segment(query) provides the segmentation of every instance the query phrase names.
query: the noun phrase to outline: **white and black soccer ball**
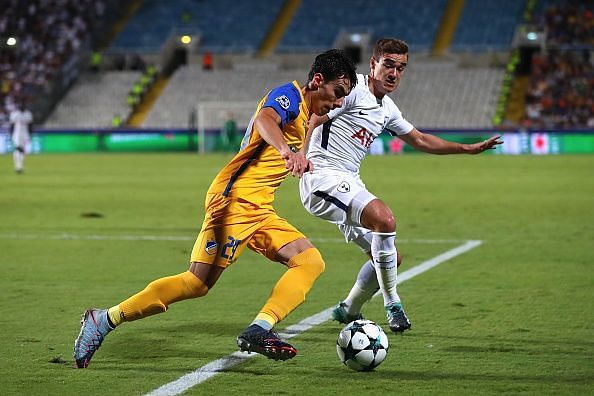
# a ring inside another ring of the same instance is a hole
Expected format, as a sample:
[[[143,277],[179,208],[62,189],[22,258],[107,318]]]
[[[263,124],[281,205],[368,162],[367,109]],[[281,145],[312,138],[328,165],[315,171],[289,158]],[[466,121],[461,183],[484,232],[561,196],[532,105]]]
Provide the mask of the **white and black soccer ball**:
[[[381,327],[375,323],[369,320],[357,320],[350,323],[343,328],[339,334],[337,341],[337,352],[340,359],[347,367],[357,371],[368,371],[373,369],[383,362],[387,355],[389,345],[387,336]]]

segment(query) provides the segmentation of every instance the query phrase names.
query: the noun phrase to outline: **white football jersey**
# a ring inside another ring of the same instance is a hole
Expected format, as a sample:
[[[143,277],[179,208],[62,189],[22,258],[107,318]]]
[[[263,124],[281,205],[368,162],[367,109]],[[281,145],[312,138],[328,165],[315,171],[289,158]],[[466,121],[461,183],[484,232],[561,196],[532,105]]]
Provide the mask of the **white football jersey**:
[[[382,100],[377,99],[370,91],[368,85],[368,75],[357,74],[358,81],[356,86],[344,100],[342,107],[332,110],[327,114],[331,120],[313,130],[306,157],[314,164],[314,169],[334,169],[340,171],[359,172],[361,162],[367,153],[372,142],[385,129],[394,136],[407,134],[413,130],[414,126],[405,119],[392,99],[385,95]]]
[[[29,125],[33,120],[32,113],[28,110],[24,110],[22,111],[17,109],[10,113],[10,122],[14,124],[13,133],[19,135],[24,135],[29,133]]]

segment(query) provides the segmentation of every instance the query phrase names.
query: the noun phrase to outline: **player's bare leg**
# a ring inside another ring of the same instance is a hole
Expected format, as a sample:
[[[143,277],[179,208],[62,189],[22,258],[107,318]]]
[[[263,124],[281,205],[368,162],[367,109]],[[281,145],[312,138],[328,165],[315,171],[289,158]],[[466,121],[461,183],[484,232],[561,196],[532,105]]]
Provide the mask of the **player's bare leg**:
[[[411,324],[402,307],[401,300],[397,292],[397,261],[398,253],[395,245],[396,231],[396,223],[392,212],[388,206],[378,199],[373,199],[364,209],[361,216],[361,224],[372,231],[371,251],[378,282],[382,293],[387,314],[387,318],[390,329],[394,332],[402,332],[410,328]]]

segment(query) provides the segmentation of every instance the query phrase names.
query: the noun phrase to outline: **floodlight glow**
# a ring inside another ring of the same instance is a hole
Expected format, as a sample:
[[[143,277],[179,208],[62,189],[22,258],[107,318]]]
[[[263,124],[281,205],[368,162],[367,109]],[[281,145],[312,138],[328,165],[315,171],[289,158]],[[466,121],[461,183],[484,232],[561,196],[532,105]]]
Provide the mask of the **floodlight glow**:
[[[14,46],[16,43],[16,39],[13,37],[9,37],[6,42],[6,44],[10,46]]]
[[[351,34],[350,38],[352,42],[357,43],[361,41],[361,36],[362,35],[354,33],[356,34]]]
[[[185,35],[181,37],[180,40],[183,44],[187,44],[191,43],[192,40],[190,36],[189,35]]]
[[[528,32],[526,36],[528,40],[533,40],[531,41],[537,40],[538,35],[536,34],[538,33],[532,32]]]

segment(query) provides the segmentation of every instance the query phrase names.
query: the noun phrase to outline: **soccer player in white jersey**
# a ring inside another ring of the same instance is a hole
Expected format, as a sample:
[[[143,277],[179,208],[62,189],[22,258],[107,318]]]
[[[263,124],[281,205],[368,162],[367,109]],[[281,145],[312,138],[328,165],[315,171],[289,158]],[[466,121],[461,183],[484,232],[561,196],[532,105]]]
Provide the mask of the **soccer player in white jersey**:
[[[389,326],[394,333],[402,332],[412,327],[397,292],[397,267],[401,262],[395,245],[396,223],[392,211],[384,202],[369,192],[359,176],[360,165],[374,139],[384,130],[398,137],[418,150],[434,154],[477,154],[502,143],[497,136],[475,144],[461,144],[444,140],[433,135],[422,133],[404,118],[396,105],[386,94],[396,90],[408,63],[408,45],[401,40],[384,38],[376,42],[371,60],[369,75],[358,74],[357,85],[346,98],[342,106],[321,117],[312,117],[309,126],[309,144],[306,157],[313,163],[313,172],[304,174],[300,181],[300,194],[303,205],[311,214],[337,224],[348,242],[354,242],[369,256],[369,260],[363,264],[356,281],[346,299],[339,302],[332,312],[333,318],[343,324],[362,317],[360,312],[363,305],[379,289],[382,293]]]
[[[30,125],[33,121],[32,113],[26,108],[24,102],[20,102],[18,107],[10,113],[10,117],[9,120],[12,125],[12,139],[14,147],[13,155],[13,159],[15,170],[19,174],[23,172],[24,167],[25,151],[26,145],[30,138],[29,131]]]

